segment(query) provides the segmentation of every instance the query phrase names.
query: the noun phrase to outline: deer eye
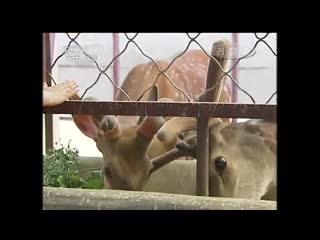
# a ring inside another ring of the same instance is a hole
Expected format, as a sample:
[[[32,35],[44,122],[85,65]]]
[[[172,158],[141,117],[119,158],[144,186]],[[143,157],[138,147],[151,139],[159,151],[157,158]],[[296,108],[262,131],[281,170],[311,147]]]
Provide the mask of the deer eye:
[[[104,171],[105,176],[108,178],[112,178],[112,174],[110,169],[109,168],[105,168]]]
[[[216,158],[215,161],[215,165],[217,169],[222,170],[226,167],[227,163],[226,159],[224,157],[220,156]]]
[[[182,140],[184,139],[184,137],[182,133],[179,133],[178,136],[179,139]]]

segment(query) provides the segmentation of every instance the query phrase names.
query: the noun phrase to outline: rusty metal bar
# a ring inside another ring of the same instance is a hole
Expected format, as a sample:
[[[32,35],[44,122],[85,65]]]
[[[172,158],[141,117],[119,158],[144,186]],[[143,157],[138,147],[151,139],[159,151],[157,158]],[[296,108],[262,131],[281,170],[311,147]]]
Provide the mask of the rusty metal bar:
[[[238,74],[239,68],[238,70],[238,65],[239,64],[235,65],[238,59],[239,51],[239,44],[238,33],[232,33],[232,61],[231,66],[235,66],[233,70],[232,71],[231,75],[235,80],[238,84]],[[232,102],[235,103],[238,101],[238,89],[236,85],[234,84],[232,84]],[[233,122],[236,122],[236,119],[233,119]]]
[[[197,120],[197,168],[196,172],[197,190],[197,195],[204,196],[208,196],[209,194],[209,128],[208,124],[209,118],[207,117],[198,117]]]
[[[47,54],[46,41],[47,37],[46,39],[46,33],[43,33],[43,39],[42,46],[43,44],[42,49],[43,49],[42,52],[42,81],[47,83],[48,82],[47,65]]]
[[[197,117],[197,168],[196,172],[197,186],[197,195],[204,196],[209,196],[209,128],[208,124],[209,120],[209,116],[204,116],[202,115]],[[222,72],[220,66],[214,60],[210,58],[208,68],[206,82],[206,90],[203,95],[199,97],[199,102],[219,102],[220,96],[223,86]],[[230,46],[229,42],[225,40],[220,41],[216,41],[213,45],[211,52],[211,56],[215,57],[224,70],[225,68],[229,54]],[[207,90],[212,89],[211,92]]]
[[[119,82],[120,66],[120,57],[116,58],[115,57],[119,55],[120,52],[119,47],[119,34],[117,33],[113,33],[113,57],[115,59],[113,63],[113,78],[115,85],[119,86]],[[114,100],[116,97],[117,89],[114,87]]]
[[[157,102],[135,101],[132,102],[128,101],[84,101],[75,100],[71,101],[68,101],[56,106],[42,108],[44,113],[59,114],[93,114],[98,112],[101,114],[134,116],[171,116],[194,117],[204,117],[247,118],[258,119],[275,120],[276,118],[277,105],[263,104],[244,104],[222,103],[214,103],[194,102],[190,103],[174,102]]]
[[[50,72],[51,62],[51,57],[50,38],[49,33],[43,33],[43,81],[45,81],[49,87],[50,85],[51,87],[51,80],[49,76],[48,75],[49,70]],[[48,152],[48,150],[53,148],[54,144],[53,135],[53,118],[52,114],[48,113],[45,116],[45,135],[46,141],[45,139],[46,147],[46,152]]]

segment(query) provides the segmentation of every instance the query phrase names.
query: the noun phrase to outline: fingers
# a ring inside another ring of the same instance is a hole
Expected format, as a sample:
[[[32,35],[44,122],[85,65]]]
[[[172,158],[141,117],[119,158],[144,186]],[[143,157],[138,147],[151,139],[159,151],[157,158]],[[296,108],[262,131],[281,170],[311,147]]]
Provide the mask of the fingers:
[[[65,90],[64,94],[66,99],[67,99],[73,96],[80,91],[77,89],[68,88],[66,89]]]
[[[51,87],[52,88],[57,88],[62,89],[69,88],[76,89],[78,86],[79,88],[79,86],[76,81],[73,80],[69,81],[71,80],[67,80],[63,82]]]
[[[77,82],[73,80],[72,80],[67,80],[62,83],[64,84],[73,84]]]
[[[65,100],[73,96],[79,92],[79,90],[77,89],[79,86],[76,81],[72,80],[67,80],[54,86],[50,87],[50,91],[56,95],[54,96],[61,96],[61,98],[65,99]]]
[[[70,89],[74,90],[79,87],[79,86],[76,81],[71,80],[73,81],[66,80],[65,82],[61,83],[61,84],[60,86],[64,89]]]
[[[80,86],[76,83],[78,82],[72,81],[71,81],[67,84],[70,88],[75,89],[79,87]]]

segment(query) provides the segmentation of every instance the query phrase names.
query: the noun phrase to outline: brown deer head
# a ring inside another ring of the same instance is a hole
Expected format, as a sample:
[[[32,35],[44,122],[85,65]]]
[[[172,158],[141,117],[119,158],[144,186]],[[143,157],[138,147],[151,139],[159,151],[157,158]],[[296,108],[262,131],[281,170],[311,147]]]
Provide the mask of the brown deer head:
[[[105,182],[107,188],[130,190],[141,190],[147,180],[152,168],[152,164],[149,158],[148,153],[149,146],[154,136],[158,130],[164,123],[164,118],[151,116],[141,117],[136,126],[126,126],[122,127],[116,116],[104,115],[72,115],[75,123],[82,133],[91,138],[96,142],[96,146],[102,154],[104,159],[103,166],[105,174]],[[158,100],[157,91],[157,87],[154,87],[150,92],[148,100],[150,101],[154,101]],[[94,98],[87,98],[84,100],[91,100]]]
[[[209,124],[209,195],[216,197],[227,197],[276,200],[276,177],[277,155],[276,151],[277,137],[277,130],[276,123],[262,120],[250,120],[246,122],[229,124],[222,121],[220,119],[212,118]],[[180,132],[190,130],[195,130],[197,126],[195,118],[174,118],[169,121],[158,131],[157,136],[160,140],[169,140],[177,136]],[[196,147],[191,155],[196,157]],[[196,133],[192,141],[196,143]]]

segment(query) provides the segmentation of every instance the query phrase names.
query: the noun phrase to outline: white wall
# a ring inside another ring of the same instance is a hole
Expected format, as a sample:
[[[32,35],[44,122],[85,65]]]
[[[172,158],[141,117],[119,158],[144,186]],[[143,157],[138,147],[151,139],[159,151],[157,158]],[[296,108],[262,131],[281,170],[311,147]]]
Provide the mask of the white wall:
[[[253,96],[257,103],[264,103],[276,89],[277,76],[276,73],[277,59],[265,44],[260,42],[253,57],[240,61],[238,81],[241,87],[247,91]],[[73,79],[79,83],[80,94],[95,81],[99,73],[94,63],[79,51],[79,50],[73,42],[71,50],[59,60],[53,72],[55,78],[58,82]],[[170,57],[184,50],[190,40],[185,33],[139,33],[135,40],[145,53],[154,59],[158,59]],[[113,57],[112,33],[81,33],[76,41],[99,63],[99,66],[103,69],[109,64]],[[72,138],[71,145],[77,147],[82,155],[90,156],[88,155],[100,156],[100,154],[95,148],[94,142],[82,135],[73,123],[65,120],[60,120],[60,136],[63,143],[67,143]],[[130,43],[127,49],[120,57],[120,84],[125,77],[129,70],[137,64],[150,61],[140,53],[136,46]],[[102,100],[113,100],[113,87],[109,80],[103,74],[99,82],[87,92],[86,96],[94,96]],[[223,39],[227,39],[232,42],[232,33],[203,33],[196,39],[209,54],[213,44],[216,40]],[[253,33],[239,33],[239,58],[249,52],[253,47],[257,40]],[[54,58],[60,55],[64,50],[69,42],[68,36],[64,33],[57,33],[55,40]],[[275,52],[277,52],[276,37],[276,33],[271,33],[265,40]],[[240,91],[238,91],[238,103],[252,103],[249,97]],[[120,51],[123,50],[128,40],[123,33],[120,33]],[[112,65],[106,73],[113,79]],[[191,43],[190,49],[200,49],[195,43]],[[276,95],[270,103],[276,104]],[[258,36],[262,37],[265,33],[259,33]],[[130,37],[134,35],[133,33],[128,33]],[[189,35],[195,36],[194,32]],[[70,34],[72,37],[76,34]]]

